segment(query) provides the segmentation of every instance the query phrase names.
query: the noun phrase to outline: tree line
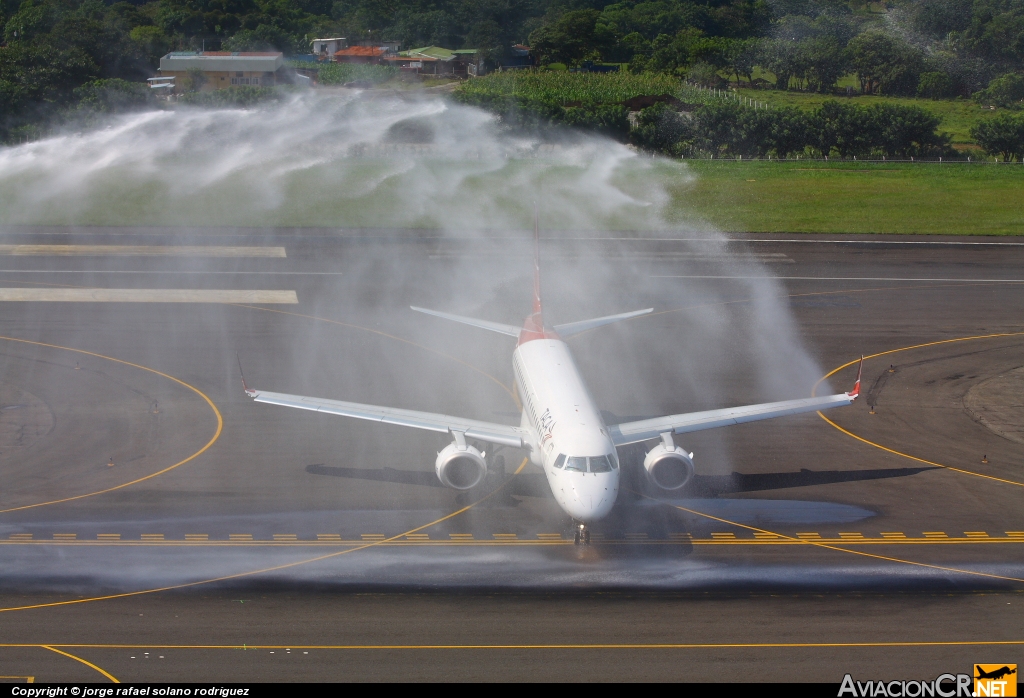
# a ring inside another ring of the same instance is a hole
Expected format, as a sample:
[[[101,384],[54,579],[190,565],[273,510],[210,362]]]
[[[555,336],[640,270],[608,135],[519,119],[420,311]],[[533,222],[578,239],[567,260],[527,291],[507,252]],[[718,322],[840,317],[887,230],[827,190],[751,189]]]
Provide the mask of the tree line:
[[[789,8],[806,14],[759,17],[756,12],[738,19],[729,32],[704,9],[681,4],[674,21],[648,26],[636,15],[651,2],[626,9],[624,2],[598,10],[573,10],[531,33],[530,42],[542,64],[562,63],[570,66],[601,60],[627,63],[630,71],[669,72],[706,85],[724,84],[726,74],[754,86],[782,90],[796,89],[831,94],[842,77],[852,73],[858,78],[858,93],[911,96],[941,99],[978,95],[982,100],[994,97],[1003,105],[1019,104],[1024,95],[1021,85],[1024,62],[1024,7],[1006,3],[1005,12],[989,14],[990,24],[1002,24],[1001,33],[1010,45],[993,40],[991,28],[977,17],[982,1],[960,3],[957,20],[939,24],[922,8],[937,5],[931,0],[900,4],[887,23],[852,12],[847,4],[816,7],[811,3]],[[662,31],[667,25],[680,27],[670,34]],[[982,93],[994,80],[998,81],[991,92]]]
[[[33,133],[50,116],[78,106],[77,89],[98,80],[140,81],[154,73],[160,56],[171,50],[280,50],[290,55],[309,52],[309,41],[316,36],[345,36],[351,39],[398,40],[406,47],[429,45],[482,50],[491,68],[500,66],[516,43],[528,43],[541,64],[585,65],[588,61],[619,63],[634,72],[656,72],[710,84],[721,81],[724,74],[766,88],[832,92],[840,76],[855,72],[862,92],[946,97],[975,95],[990,105],[1017,107],[1024,98],[1024,4],[1019,0],[888,0],[884,15],[862,0],[627,0],[611,3],[599,0],[95,0],[0,0],[0,139]]]
[[[938,132],[939,118],[917,107],[889,104],[861,107],[829,99],[813,112],[790,109],[754,109],[730,101],[703,105],[690,114],[678,114],[663,103],[640,111],[629,134],[630,141],[647,149],[679,157],[724,157],[789,158],[798,156],[853,158],[903,159],[927,157],[956,156],[949,146],[948,137]]]

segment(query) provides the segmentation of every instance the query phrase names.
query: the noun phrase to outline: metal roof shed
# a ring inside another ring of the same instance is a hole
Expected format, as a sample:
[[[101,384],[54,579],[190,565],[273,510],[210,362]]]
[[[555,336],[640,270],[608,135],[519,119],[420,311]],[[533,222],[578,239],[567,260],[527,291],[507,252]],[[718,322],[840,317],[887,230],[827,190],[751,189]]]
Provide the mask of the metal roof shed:
[[[283,54],[278,52],[201,52],[188,53],[180,52],[171,52],[160,59],[160,72],[182,72],[192,69],[198,69],[204,72],[228,72],[232,71],[273,73],[284,66]]]

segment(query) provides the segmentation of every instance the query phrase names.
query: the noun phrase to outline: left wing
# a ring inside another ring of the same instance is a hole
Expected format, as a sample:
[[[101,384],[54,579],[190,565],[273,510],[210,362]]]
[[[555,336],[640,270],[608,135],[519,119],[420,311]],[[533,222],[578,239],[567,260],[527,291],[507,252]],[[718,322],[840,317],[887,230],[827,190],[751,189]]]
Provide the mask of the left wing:
[[[522,428],[440,414],[362,404],[296,395],[276,393],[251,389],[245,386],[245,390],[255,401],[313,411],[445,433],[461,433],[467,438],[498,444],[522,448],[530,443],[529,434]]]
[[[616,446],[626,445],[656,438],[666,432],[683,433],[827,409],[851,404],[859,395],[863,362],[862,358],[854,389],[850,392],[821,397],[816,397],[673,415],[625,423],[608,427],[609,435]]]

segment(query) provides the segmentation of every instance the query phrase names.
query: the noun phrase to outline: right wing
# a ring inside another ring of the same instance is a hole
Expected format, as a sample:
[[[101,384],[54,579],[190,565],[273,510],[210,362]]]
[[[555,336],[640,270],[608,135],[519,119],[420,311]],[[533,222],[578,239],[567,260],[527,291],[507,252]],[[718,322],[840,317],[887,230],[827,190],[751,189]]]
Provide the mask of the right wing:
[[[296,395],[276,393],[246,388],[246,393],[256,401],[283,406],[404,426],[444,433],[461,432],[465,437],[491,443],[522,448],[530,444],[529,433],[521,428],[440,414],[376,406]]]

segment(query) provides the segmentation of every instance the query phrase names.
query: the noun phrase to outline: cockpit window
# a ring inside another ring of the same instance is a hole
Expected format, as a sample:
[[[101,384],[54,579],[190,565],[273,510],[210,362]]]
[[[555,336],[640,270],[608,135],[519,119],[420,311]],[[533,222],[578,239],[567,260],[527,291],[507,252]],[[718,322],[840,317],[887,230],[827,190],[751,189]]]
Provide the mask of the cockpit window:
[[[559,454],[553,463],[553,467],[558,469],[562,468],[566,458],[565,454]]]
[[[566,471],[585,472],[587,471],[587,457],[567,457],[565,468]]]
[[[596,473],[612,472],[612,466],[607,455],[601,455],[603,456],[591,457],[590,460],[590,472]]]

